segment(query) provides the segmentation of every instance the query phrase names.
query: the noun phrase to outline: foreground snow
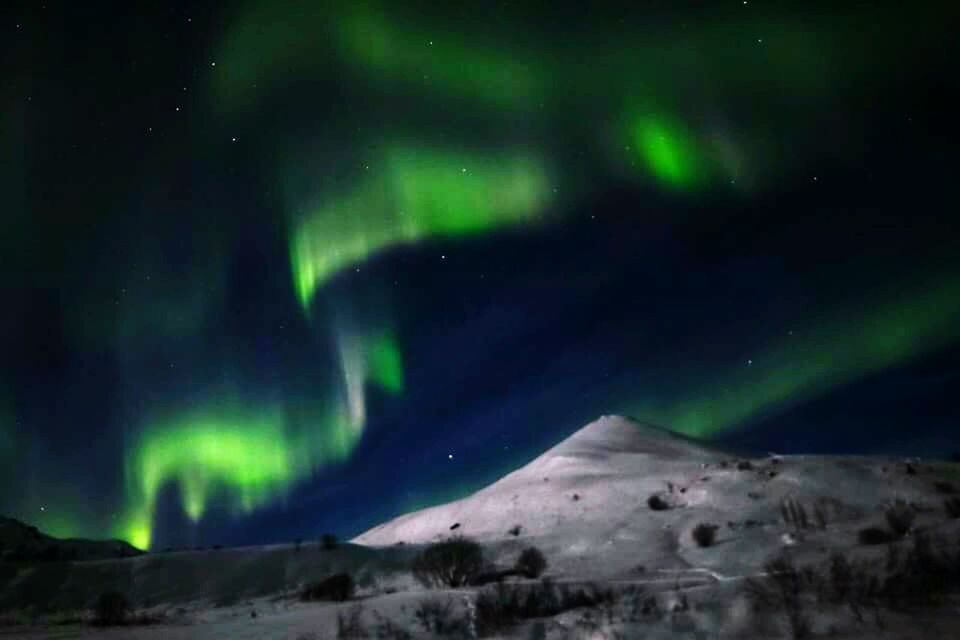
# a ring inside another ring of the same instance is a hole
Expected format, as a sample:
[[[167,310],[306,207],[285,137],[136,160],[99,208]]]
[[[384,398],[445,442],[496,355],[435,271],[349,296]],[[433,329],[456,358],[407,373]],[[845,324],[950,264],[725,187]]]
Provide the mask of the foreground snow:
[[[510,637],[583,638],[746,638],[785,637],[784,621],[777,615],[755,615],[742,595],[744,579],[762,575],[764,562],[787,546],[798,564],[823,563],[833,550],[851,557],[877,557],[884,548],[859,546],[856,533],[865,526],[883,524],[883,507],[895,498],[914,505],[917,527],[958,540],[958,521],[947,519],[940,508],[943,497],[934,485],[958,474],[956,465],[865,458],[800,456],[744,458],[617,417],[602,417],[522,468],[463,500],[408,514],[369,530],[338,550],[324,552],[316,544],[149,555],[140,558],[37,567],[0,587],[0,606],[22,610],[38,598],[61,613],[82,607],[107,588],[120,588],[142,607],[167,614],[167,624],[99,630],[82,624],[0,627],[0,637],[48,638],[288,638],[292,640],[335,638],[338,618],[354,612],[373,638],[389,624],[420,637],[430,637],[414,614],[424,599],[451,599],[454,615],[464,617],[478,590],[422,591],[408,571],[418,546],[461,533],[482,542],[490,561],[509,567],[523,548],[534,544],[547,555],[549,578],[574,590],[593,582],[620,594],[612,606],[575,609],[544,620],[528,621],[510,630]],[[908,616],[884,612],[881,629],[873,620],[858,624],[847,610],[814,604],[814,634],[840,638],[956,637],[956,602],[925,613],[922,628]],[[301,603],[294,597],[301,584],[341,571],[352,573],[361,589],[352,603]],[[780,505],[790,498],[821,514],[825,525],[795,531],[783,522]],[[695,544],[690,532],[700,522],[718,525],[716,543],[704,549]],[[652,510],[647,500],[656,493],[669,509]],[[657,611],[644,613],[641,602],[653,595]]]

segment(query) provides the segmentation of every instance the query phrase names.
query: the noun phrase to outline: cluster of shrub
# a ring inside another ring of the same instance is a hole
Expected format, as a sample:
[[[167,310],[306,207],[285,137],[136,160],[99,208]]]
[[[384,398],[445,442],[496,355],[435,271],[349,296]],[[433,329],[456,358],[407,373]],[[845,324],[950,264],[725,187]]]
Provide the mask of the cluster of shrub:
[[[547,578],[533,584],[513,583],[498,583],[480,590],[474,603],[473,618],[458,616],[451,598],[445,600],[429,599],[422,601],[415,612],[415,616],[424,631],[436,636],[459,637],[485,637],[503,633],[525,620],[548,617],[567,611],[583,607],[611,606],[616,600],[616,593],[610,589],[602,589],[592,584],[573,588],[565,584],[556,585]]]
[[[538,577],[545,571],[547,564],[545,557],[536,547],[528,547],[522,551],[513,567],[504,569],[489,566],[485,561],[481,546],[468,538],[456,537],[429,546],[417,555],[413,563],[413,573],[415,578],[426,587],[447,587],[456,588],[469,585],[474,586],[500,581],[509,576],[521,576],[533,579]]]
[[[121,591],[112,590],[101,593],[92,607],[93,618],[91,623],[96,626],[145,625],[161,623],[165,621],[165,617],[161,615],[150,614],[145,612],[136,613],[130,600]]]
[[[886,609],[907,610],[914,608],[941,604],[948,595],[960,591],[960,546],[951,546],[941,539],[935,539],[922,531],[913,535],[909,542],[892,543],[887,548],[886,558],[881,562],[864,559],[852,560],[839,552],[832,554],[826,565],[798,567],[788,555],[781,555],[764,564],[765,579],[751,579],[746,584],[746,593],[757,607],[780,611],[785,617],[795,639],[810,637],[812,629],[808,610],[813,603],[842,605],[848,608],[858,622],[864,623],[869,612],[878,626],[882,625],[881,612]]]

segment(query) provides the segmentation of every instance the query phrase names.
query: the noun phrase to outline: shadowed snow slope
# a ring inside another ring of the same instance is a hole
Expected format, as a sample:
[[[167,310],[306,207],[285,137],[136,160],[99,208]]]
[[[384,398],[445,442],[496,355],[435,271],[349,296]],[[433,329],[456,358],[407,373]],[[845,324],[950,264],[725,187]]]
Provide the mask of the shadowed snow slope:
[[[37,527],[31,526],[14,519],[0,516],[0,562],[61,561],[88,560],[133,557],[143,553],[125,542],[117,540],[100,541],[81,539],[59,539],[40,532]]]

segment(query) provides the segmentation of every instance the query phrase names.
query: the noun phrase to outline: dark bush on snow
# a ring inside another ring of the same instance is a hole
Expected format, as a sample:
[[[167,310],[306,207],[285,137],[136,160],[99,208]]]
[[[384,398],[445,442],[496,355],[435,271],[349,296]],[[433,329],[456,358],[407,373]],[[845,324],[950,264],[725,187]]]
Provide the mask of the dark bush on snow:
[[[476,630],[480,638],[500,633],[526,619],[551,617],[568,610],[584,607],[590,608],[602,605],[612,605],[616,600],[616,595],[612,589],[601,589],[592,585],[571,590],[565,585],[557,587],[549,580],[545,579],[534,586],[516,584],[499,584],[494,589],[486,588],[478,594],[476,602]]]
[[[885,544],[896,540],[896,536],[888,530],[878,527],[867,527],[858,531],[858,542],[862,545],[876,545]]]
[[[934,486],[937,491],[941,493],[948,494],[954,494],[958,493],[957,489],[952,483],[944,481],[934,481]]]
[[[808,529],[810,525],[809,518],[805,506],[798,500],[791,498],[786,498],[781,501],[781,514],[785,523],[799,530]]]
[[[426,587],[451,587],[455,588],[467,585],[471,579],[483,570],[484,564],[482,548],[475,542],[467,538],[458,537],[430,545],[416,556],[413,563],[413,572],[416,579]]]
[[[101,594],[97,599],[94,605],[93,612],[94,616],[93,623],[99,626],[106,626],[121,625],[126,623],[131,610],[131,605],[129,599],[122,593],[118,591],[108,591]]]
[[[434,600],[425,600],[420,602],[415,612],[415,617],[426,632],[440,636],[447,636],[468,637],[467,621],[463,619],[457,619],[454,615],[453,600],[448,597],[446,601]]]
[[[500,569],[494,566],[490,566],[471,576],[468,581],[468,586],[481,586],[489,584],[502,582],[507,577],[519,575],[520,571],[515,568]]]
[[[647,501],[648,507],[652,510],[657,511],[661,511],[670,509],[670,505],[660,494],[652,494]]]
[[[692,537],[699,547],[709,547],[713,545],[715,541],[717,531],[719,527],[717,525],[706,523],[699,523],[692,531]]]
[[[353,579],[348,573],[338,573],[330,576],[320,581],[307,584],[302,590],[300,596],[302,601],[313,601],[326,600],[342,602],[348,600],[355,594],[355,584]]]
[[[547,563],[546,559],[541,551],[535,547],[527,547],[519,556],[515,566],[516,570],[522,575],[528,578],[537,578],[541,576],[547,567]]]
[[[326,550],[333,550],[337,548],[339,543],[337,536],[333,534],[328,533],[322,535],[320,541],[321,549]]]
[[[777,609],[785,616],[793,638],[798,640],[809,637],[811,633],[810,621],[805,609],[805,593],[809,579],[807,573],[797,568],[789,556],[783,555],[767,562],[764,566],[766,580],[752,578],[745,583],[746,594],[756,607]]]
[[[905,536],[911,529],[916,515],[914,510],[904,501],[898,500],[886,509],[885,516],[887,522],[890,529],[896,537],[901,538]]]
[[[900,552],[899,545],[892,547],[888,555],[887,566],[888,574],[883,584],[882,595],[889,606],[900,608],[916,605],[928,605],[942,603],[947,595],[960,592],[960,550],[941,539],[935,539],[924,533],[917,533],[912,540],[912,545],[904,552]]]
[[[347,613],[338,612],[337,619],[337,632],[336,636],[338,640],[356,640],[370,638],[369,632],[363,624],[363,607],[358,604],[351,607]]]
[[[960,498],[953,497],[955,498],[950,498],[944,501],[944,508],[946,513],[949,518],[954,519],[960,518]]]

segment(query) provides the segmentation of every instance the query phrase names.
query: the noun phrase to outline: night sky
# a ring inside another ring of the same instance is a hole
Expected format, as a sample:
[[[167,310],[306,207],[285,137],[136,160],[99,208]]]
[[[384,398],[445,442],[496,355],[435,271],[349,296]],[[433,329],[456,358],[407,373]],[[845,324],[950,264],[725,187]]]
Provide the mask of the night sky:
[[[960,425],[960,216],[957,212],[957,133],[956,13],[904,2],[637,1],[621,6],[547,2],[235,2],[231,3],[28,3],[4,10],[0,26],[3,78],[0,84],[0,511],[60,536],[120,537],[142,547],[285,542],[330,531],[347,537],[403,511],[458,497],[499,477],[600,415],[618,413],[732,446],[762,451],[947,455]]]

